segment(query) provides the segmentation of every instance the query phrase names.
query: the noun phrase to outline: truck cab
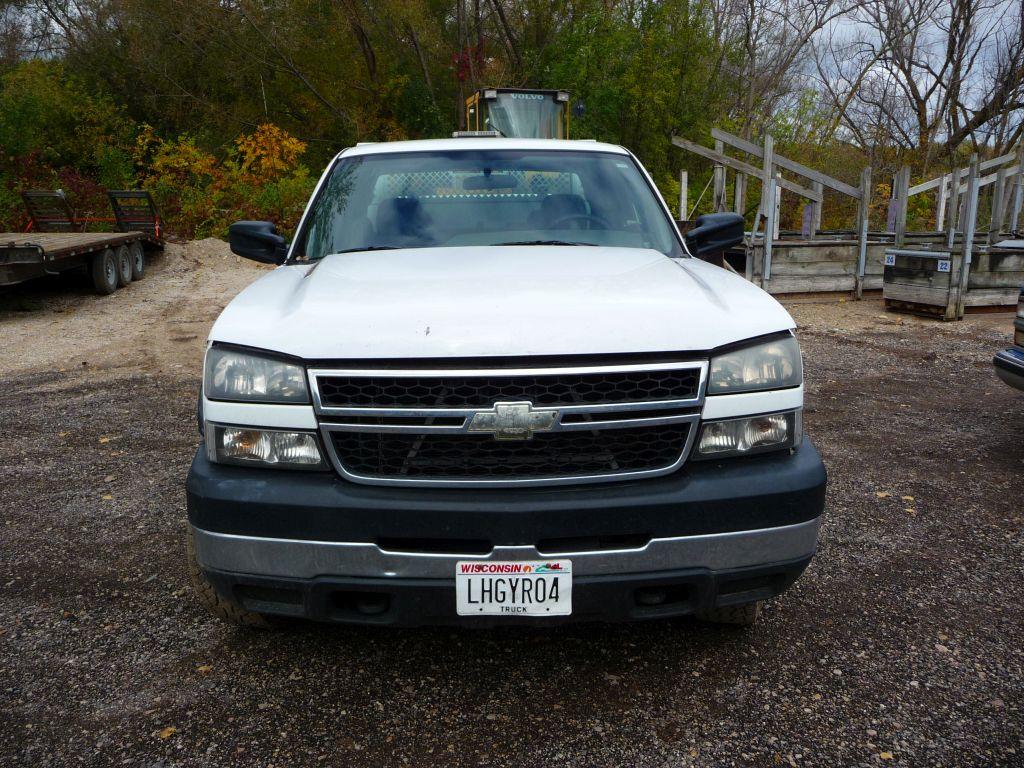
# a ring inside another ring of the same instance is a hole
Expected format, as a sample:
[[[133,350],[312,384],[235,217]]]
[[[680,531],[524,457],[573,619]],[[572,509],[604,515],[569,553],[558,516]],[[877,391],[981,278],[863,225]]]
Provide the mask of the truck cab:
[[[232,225],[231,248],[240,256],[278,265],[228,304],[209,333],[199,411],[202,440],[187,477],[189,564],[198,595],[211,612],[241,625],[266,626],[288,617],[363,624],[513,625],[651,619],[687,615],[739,624],[754,623],[764,600],[780,594],[803,572],[815,551],[825,494],[826,470],[803,429],[803,368],[792,317],[764,290],[693,255],[730,246],[743,232],[739,217],[708,218],[682,238],[649,175],[630,151],[608,144],[535,139],[469,138],[365,145],[344,150],[325,169],[290,244],[266,221]]]

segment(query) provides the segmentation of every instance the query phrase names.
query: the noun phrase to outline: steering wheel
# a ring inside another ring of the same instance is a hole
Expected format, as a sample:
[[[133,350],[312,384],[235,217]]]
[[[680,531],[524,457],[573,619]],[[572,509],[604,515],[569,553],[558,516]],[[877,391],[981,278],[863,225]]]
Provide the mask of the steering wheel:
[[[560,217],[548,225],[548,229],[559,229],[562,225],[575,220],[586,221],[599,226],[595,227],[587,227],[587,229],[611,229],[612,225],[607,219],[599,215],[582,213],[583,214],[572,214]]]

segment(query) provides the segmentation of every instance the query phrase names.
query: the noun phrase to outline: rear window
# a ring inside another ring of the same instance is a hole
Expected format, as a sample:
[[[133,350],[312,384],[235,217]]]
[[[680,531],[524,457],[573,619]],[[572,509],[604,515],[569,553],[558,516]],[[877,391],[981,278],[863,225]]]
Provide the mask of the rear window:
[[[632,158],[621,154],[546,150],[456,151],[370,155],[342,159],[335,165],[316,198],[296,242],[294,256],[314,260],[333,253],[376,249],[559,243],[656,249],[669,256],[682,255],[672,224]]]

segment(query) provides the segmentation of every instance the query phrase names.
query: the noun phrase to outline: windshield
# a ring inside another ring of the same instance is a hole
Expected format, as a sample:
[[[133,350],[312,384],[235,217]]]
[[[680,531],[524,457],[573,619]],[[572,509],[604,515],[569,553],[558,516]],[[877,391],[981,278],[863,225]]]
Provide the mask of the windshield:
[[[499,92],[496,99],[481,101],[480,108],[484,110],[485,129],[499,131],[503,136],[525,138],[564,138],[564,104],[556,101],[552,95],[535,93]]]
[[[549,150],[460,150],[448,151],[363,155],[338,161],[317,196],[296,241],[293,257],[315,260],[332,253],[390,248],[556,244],[651,248],[670,256],[683,256],[671,222],[631,156],[609,153]]]

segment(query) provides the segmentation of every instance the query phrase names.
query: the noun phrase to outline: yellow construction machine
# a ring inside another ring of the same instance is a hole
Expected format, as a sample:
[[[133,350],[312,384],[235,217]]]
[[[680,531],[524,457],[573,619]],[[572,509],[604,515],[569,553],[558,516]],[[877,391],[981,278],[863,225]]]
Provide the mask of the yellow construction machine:
[[[467,132],[488,135],[496,134],[505,137],[565,139],[569,137],[570,111],[575,112],[577,117],[582,113],[582,103],[577,103],[574,110],[569,109],[570,93],[562,90],[502,88],[486,88],[478,90],[465,101],[465,121]]]

